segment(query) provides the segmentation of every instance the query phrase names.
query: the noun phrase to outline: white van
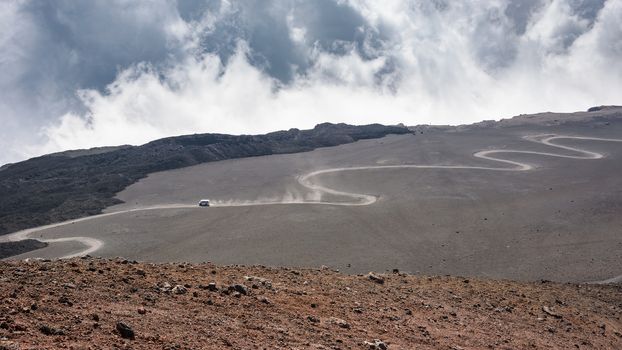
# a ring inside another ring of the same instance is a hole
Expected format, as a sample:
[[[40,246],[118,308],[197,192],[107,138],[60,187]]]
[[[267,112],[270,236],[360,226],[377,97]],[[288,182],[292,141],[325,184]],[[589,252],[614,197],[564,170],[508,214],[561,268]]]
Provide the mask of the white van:
[[[210,201],[207,199],[201,199],[199,202],[199,206],[204,207],[209,207],[210,205]]]

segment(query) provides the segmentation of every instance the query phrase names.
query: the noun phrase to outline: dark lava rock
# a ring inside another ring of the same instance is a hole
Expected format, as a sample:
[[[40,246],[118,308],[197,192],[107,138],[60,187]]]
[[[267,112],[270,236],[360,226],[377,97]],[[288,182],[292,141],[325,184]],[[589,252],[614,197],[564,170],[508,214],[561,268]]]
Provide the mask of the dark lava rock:
[[[122,338],[129,339],[134,339],[135,337],[135,333],[133,329],[128,325],[122,322],[117,322],[116,326],[116,330],[118,331]]]
[[[61,296],[58,300],[59,303],[64,304],[68,306],[73,306],[73,304],[69,299],[67,296]]]
[[[65,332],[61,329],[54,328],[50,326],[46,325],[41,325],[39,328],[40,332],[46,335],[52,336],[53,335],[65,335]]]
[[[311,315],[307,317],[308,320],[313,323],[319,323],[320,321],[320,319],[314,316]]]
[[[27,239],[13,242],[0,242],[0,260],[8,257],[25,253],[31,251],[43,248],[48,246],[48,243],[43,242],[33,239]]]
[[[367,275],[369,279],[379,284],[384,284],[385,281],[384,278],[383,278],[372,273],[370,273]]]
[[[241,284],[237,284],[233,286],[234,290],[239,293],[243,295],[247,295],[248,293],[247,287]]]

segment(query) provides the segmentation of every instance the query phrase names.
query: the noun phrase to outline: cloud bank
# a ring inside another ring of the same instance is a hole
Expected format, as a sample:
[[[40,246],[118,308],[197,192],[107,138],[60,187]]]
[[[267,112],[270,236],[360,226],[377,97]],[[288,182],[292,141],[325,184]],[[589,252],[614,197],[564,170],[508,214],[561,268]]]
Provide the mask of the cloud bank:
[[[0,130],[0,164],[60,150],[119,144],[139,144],[164,136],[201,132],[258,133],[294,127],[307,128],[324,121],[354,123],[457,124],[550,110],[574,111],[601,104],[619,104],[622,80],[622,0],[596,1],[589,0],[391,1],[197,1],[132,2],[119,0],[84,2],[11,1],[0,3],[0,116],[3,126]]]

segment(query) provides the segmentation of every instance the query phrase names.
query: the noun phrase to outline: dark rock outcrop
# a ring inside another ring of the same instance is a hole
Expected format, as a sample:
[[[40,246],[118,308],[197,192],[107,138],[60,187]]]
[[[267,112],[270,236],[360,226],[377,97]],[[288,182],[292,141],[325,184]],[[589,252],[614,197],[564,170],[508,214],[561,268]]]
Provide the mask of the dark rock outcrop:
[[[49,244],[33,239],[28,239],[19,241],[11,242],[0,242],[0,259],[2,259],[10,256],[22,254],[30,251],[43,248]]]

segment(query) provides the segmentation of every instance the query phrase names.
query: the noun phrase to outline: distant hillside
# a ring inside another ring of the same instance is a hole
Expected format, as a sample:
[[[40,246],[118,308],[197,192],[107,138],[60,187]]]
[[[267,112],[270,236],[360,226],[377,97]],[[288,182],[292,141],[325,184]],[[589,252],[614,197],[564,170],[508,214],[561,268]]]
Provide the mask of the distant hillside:
[[[310,130],[293,129],[261,135],[245,135],[237,136],[218,134],[199,134],[165,138],[139,146],[123,146],[117,149],[105,148],[65,152],[48,155],[13,164],[0,171],[0,235],[23,229],[99,213],[106,207],[118,203],[115,194],[150,173],[189,166],[201,163],[236,158],[309,151],[319,147],[334,146],[364,139],[378,138],[391,134],[411,133],[407,128],[399,126],[385,126],[377,124],[358,126],[324,123]]]
[[[459,126],[462,128],[470,129],[476,127],[508,127],[526,125],[552,126],[573,123],[583,123],[588,121],[595,123],[602,123],[606,124],[609,120],[622,118],[622,106],[598,106],[589,108],[586,112],[562,113],[548,112],[533,114],[524,114],[510,118],[493,121],[489,120],[469,125]]]

